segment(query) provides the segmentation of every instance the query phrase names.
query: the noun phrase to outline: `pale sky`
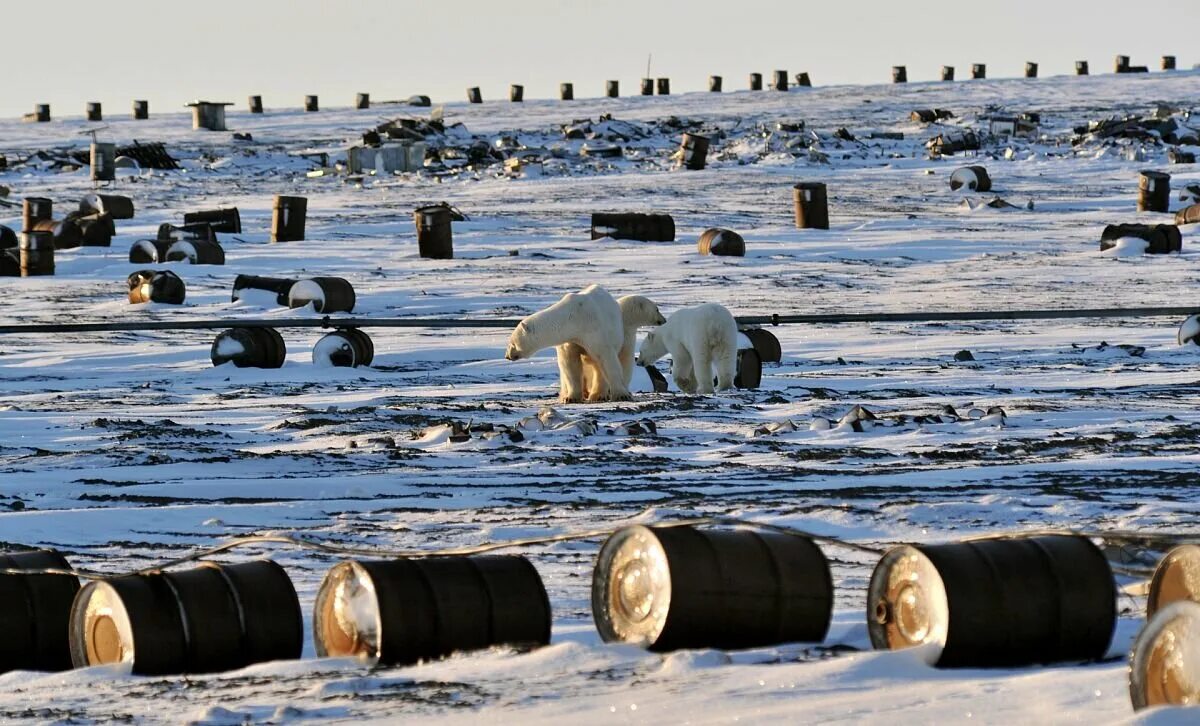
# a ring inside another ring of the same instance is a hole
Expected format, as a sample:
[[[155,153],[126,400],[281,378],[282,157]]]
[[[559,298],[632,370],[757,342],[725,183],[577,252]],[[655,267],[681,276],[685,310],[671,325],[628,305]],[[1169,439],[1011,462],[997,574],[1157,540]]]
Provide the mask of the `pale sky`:
[[[86,100],[102,101],[106,114],[127,114],[133,98],[148,98],[152,112],[179,111],[191,99],[230,100],[243,107],[248,94],[262,94],[267,107],[299,106],[305,94],[318,93],[323,107],[350,105],[355,93],[364,90],[380,101],[424,92],[437,102],[464,100],[466,86],[481,85],[486,100],[506,97],[509,83],[523,83],[527,98],[556,97],[559,81],[573,81],[577,97],[601,95],[605,79],[620,79],[622,96],[632,94],[652,53],[651,76],[670,76],[673,92],[702,90],[710,74],[724,75],[726,90],[744,89],[749,72],[808,71],[816,85],[889,82],[891,65],[906,64],[910,81],[934,80],[943,64],[956,65],[959,79],[968,77],[971,62],[987,62],[989,78],[1021,75],[1025,60],[1039,61],[1042,75],[1072,73],[1075,59],[1089,59],[1094,73],[1111,71],[1113,55],[1123,53],[1156,71],[1162,54],[1176,54],[1181,69],[1200,61],[1191,33],[1200,22],[1200,4],[1182,0],[1130,4],[1129,0],[958,2],[860,0],[856,2],[761,0],[658,2],[623,0],[465,0],[415,3],[393,0],[5,0],[3,10],[5,72],[0,94],[0,115],[11,117],[30,111],[37,102],[51,102],[55,116],[82,114]]]

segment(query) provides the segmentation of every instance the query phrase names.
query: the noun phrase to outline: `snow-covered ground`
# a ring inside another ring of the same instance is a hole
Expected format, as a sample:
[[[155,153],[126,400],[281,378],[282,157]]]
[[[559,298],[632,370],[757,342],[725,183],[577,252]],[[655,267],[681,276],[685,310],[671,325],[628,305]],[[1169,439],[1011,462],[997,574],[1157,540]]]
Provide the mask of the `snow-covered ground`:
[[[638,392],[631,403],[557,407],[557,368],[551,350],[525,362],[503,360],[507,330],[373,329],[374,369],[328,369],[310,363],[318,330],[284,330],[289,360],[279,371],[211,367],[211,331],[0,336],[0,542],[60,548],[76,566],[120,573],[247,533],[293,530],[347,544],[433,549],[679,517],[725,515],[784,524],[877,546],[1052,527],[1195,532],[1200,454],[1200,349],[1176,346],[1176,319],[779,326],[784,362],[766,368],[761,389],[704,397]],[[312,316],[316,314],[229,301],[234,274],[346,277],[356,286],[359,316],[518,318],[590,283],[654,299],[664,311],[715,300],[739,314],[1189,305],[1200,277],[1196,230],[1184,227],[1183,255],[1122,257],[1098,252],[1100,232],[1110,222],[1171,222],[1169,216],[1135,212],[1138,170],[1170,170],[1174,190],[1200,180],[1194,166],[1167,166],[1166,147],[1126,140],[1071,143],[1073,127],[1114,114],[1151,114],[1158,102],[1187,110],[1200,93],[1198,72],[855,87],[444,107],[455,145],[475,133],[494,147],[560,148],[542,177],[506,178],[501,163],[462,173],[309,178],[305,152],[341,153],[379,120],[423,109],[229,111],[229,129],[253,135],[253,142],[191,129],[187,113],[107,120],[102,141],[164,141],[185,170],[123,175],[113,191],[134,197],[138,217],[120,223],[112,247],[59,251],[56,277],[0,279],[4,323]],[[1003,670],[935,671],[907,652],[870,652],[863,612],[872,557],[828,547],[838,597],[828,641],[734,653],[695,651],[661,655],[600,643],[588,614],[595,541],[525,548],[546,582],[554,610],[554,644],[534,653],[484,652],[408,668],[370,670],[354,662],[316,660],[310,636],[303,661],[267,664],[215,677],[137,678],[108,669],[0,675],[0,719],[221,723],[423,718],[522,723],[696,722],[1123,723],[1133,720],[1123,658],[1142,619],[1143,601],[1123,595],[1110,660],[1096,664]],[[184,306],[127,304],[128,246],[188,211],[235,205],[245,232],[223,236],[225,267],[170,265],[188,284]],[[82,118],[40,124],[0,121],[0,150],[14,167],[0,175],[12,198],[50,196],[59,216],[92,189],[86,169],[63,173],[16,164],[34,150],[86,145]],[[908,121],[913,108],[953,110],[947,126],[987,130],[986,116],[1041,112],[1041,140],[986,141],[983,153],[931,161],[923,143],[944,128]],[[597,421],[599,432],[529,431],[522,443],[450,442],[440,427],[450,421],[512,424],[546,406]],[[679,230],[675,244],[589,240],[592,211],[670,212]],[[606,114],[635,128],[624,160],[581,160],[560,126]],[[454,227],[456,260],[418,258],[411,210],[445,200],[471,216]],[[306,611],[333,556],[271,547],[240,550],[223,561],[269,554],[289,569]],[[790,187],[800,180],[829,184],[831,230],[794,230]],[[715,138],[706,171],[676,171],[668,158],[684,125],[667,118],[698,121]],[[273,195],[308,197],[307,240],[268,244]],[[919,426],[898,417],[936,413],[944,405],[1005,409],[1007,426],[974,421]],[[746,258],[698,257],[694,240],[708,226],[730,227],[746,237]],[[813,417],[836,418],[858,403],[888,420],[867,433],[808,430]],[[993,194],[950,192],[948,175],[963,163],[984,163],[994,181]],[[656,422],[657,436],[625,436],[610,430],[641,418]],[[777,123],[804,120],[820,139],[774,131]],[[1195,720],[1195,713],[1165,711],[1140,717],[1150,723]],[[755,428],[791,419],[796,431],[754,437]],[[964,206],[997,195],[1028,210]],[[0,208],[0,223],[19,229],[20,207]],[[871,131],[904,132],[904,140],[870,140]],[[861,142],[831,137],[842,126]],[[1145,347],[1137,357],[1116,345]]]

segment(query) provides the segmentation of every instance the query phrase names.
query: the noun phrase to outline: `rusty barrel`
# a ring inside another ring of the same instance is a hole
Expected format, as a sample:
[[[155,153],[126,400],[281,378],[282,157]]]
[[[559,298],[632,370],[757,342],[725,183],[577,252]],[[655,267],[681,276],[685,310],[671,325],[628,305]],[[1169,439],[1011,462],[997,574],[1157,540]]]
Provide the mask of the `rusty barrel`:
[[[246,291],[260,291],[269,293],[274,304],[283,305],[288,305],[290,290],[299,280],[288,278],[278,278],[239,274],[235,278],[232,290],[231,302],[236,302],[254,297]]]
[[[761,91],[763,83],[762,74],[757,72],[749,74],[748,86],[750,91]]]
[[[230,329],[221,333],[215,338],[210,351],[210,359],[215,367],[231,362],[238,368],[281,368],[286,360],[286,347],[280,334],[272,327],[243,327]]]
[[[754,348],[738,349],[736,364],[734,386],[739,389],[756,389],[761,385],[762,371],[762,358]]]
[[[288,308],[297,308],[311,306],[316,313],[327,314],[342,312],[352,312],[356,302],[355,292],[350,282],[341,277],[317,277],[298,281],[288,290]]]
[[[965,189],[970,191],[983,192],[990,191],[992,186],[990,177],[987,172],[985,167],[979,165],[958,168],[951,174],[950,183],[951,190]]]
[[[370,366],[374,357],[374,345],[370,337],[359,328],[346,328],[325,335],[314,344],[312,354],[314,365],[325,367],[349,367]]]
[[[20,272],[22,277],[55,275],[54,253],[55,249],[54,235],[47,231],[31,231],[22,233],[19,243]]]
[[[1200,603],[1200,546],[1189,544],[1176,546],[1166,554],[1159,563],[1152,577],[1147,600],[1147,617],[1151,616],[1171,603],[1183,600]]]
[[[147,120],[149,117],[149,105],[148,100],[134,100],[132,104],[132,116],[134,120]]]
[[[79,211],[84,214],[107,214],[114,220],[118,219],[122,220],[134,218],[135,214],[134,201],[127,196],[93,193],[84,196],[79,205]]]
[[[0,621],[4,629],[4,637],[0,639],[0,674],[15,670],[62,671],[72,668],[70,648],[67,638],[71,604],[80,588],[78,579],[71,575],[31,574],[0,574]],[[0,570],[71,570],[68,561],[58,552],[51,550],[0,553]]]
[[[1162,172],[1146,170],[1141,172],[1139,178],[1139,191],[1137,208],[1139,212],[1154,212],[1165,213],[1169,211],[1170,183],[1170,174]]]
[[[251,95],[248,99],[248,109],[251,114],[263,114],[263,100],[261,95]]]
[[[1086,538],[1072,535],[967,541],[953,544],[900,546],[889,550],[878,563],[869,582],[867,607],[868,631],[874,648],[891,650],[925,645],[924,657],[930,664],[945,667],[1014,667],[1066,661],[1089,661],[1103,658],[1109,646],[1116,622],[1116,588],[1111,569],[1101,550]]]
[[[1200,223],[1200,204],[1193,204],[1176,212],[1174,221],[1176,226]]]
[[[594,567],[591,597],[593,619],[604,642],[627,642],[656,651],[695,648],[743,649],[795,642],[822,642],[828,630],[833,603],[833,585],[827,560],[813,541],[798,535],[737,530],[703,530],[688,526],[649,527],[637,525],[618,530],[603,544]]]
[[[436,259],[453,259],[452,211],[448,205],[439,204],[421,207],[413,211],[417,237],[419,256],[423,258]]]
[[[656,90],[658,95],[670,95],[670,82],[669,78],[656,78]]]
[[[140,270],[131,274],[127,281],[129,290],[128,297],[130,304],[137,304],[151,302],[170,304],[183,304],[186,296],[186,287],[182,279],[172,271]]]
[[[1176,57],[1172,55],[1164,55],[1161,59],[1161,69],[1164,71],[1176,70]]]
[[[794,185],[793,189],[795,222],[796,228],[801,229],[813,228],[818,229],[829,229],[827,190],[825,183],[815,182],[803,182]]]
[[[274,200],[271,235],[271,243],[281,242],[300,241],[305,240],[305,232],[307,201],[306,197],[301,197],[277,195]]]
[[[666,242],[675,240],[675,226],[672,216],[665,214],[623,213],[594,213],[591,218],[591,236],[593,240],[606,237],[616,240],[630,240],[656,242]]]
[[[907,71],[905,66],[892,66],[892,80],[894,84],[907,83]]]
[[[87,121],[92,122],[102,121],[102,106],[100,102],[87,102],[85,109],[85,116]]]
[[[780,342],[774,334],[764,328],[742,328],[738,331],[747,338],[763,362],[779,363],[782,359],[782,351]]]
[[[972,65],[972,79],[986,79],[986,64],[976,63]]]
[[[1089,65],[1088,61],[1084,60],[1080,60],[1075,62],[1076,75],[1081,76],[1085,76],[1089,75]]]
[[[1038,76],[1038,63],[1034,62],[1026,62],[1024,73],[1025,78],[1032,79],[1036,79]]]
[[[101,142],[93,142],[90,146],[90,168],[92,181],[113,181],[115,177],[116,144]]]
[[[705,169],[709,145],[708,137],[691,133],[685,133],[682,137],[680,152],[680,163],[687,170],[701,170]]]
[[[1171,603],[1151,615],[1136,638],[1129,659],[1129,687],[1131,703],[1135,711],[1154,706],[1192,706],[1193,712],[1200,701],[1200,603],[1184,600]]]
[[[789,83],[788,78],[788,74],[786,70],[775,70],[773,73],[773,77],[772,88],[777,91],[787,91]]]
[[[619,98],[619,80],[607,80],[605,86],[605,96],[609,98]]]
[[[239,208],[234,207],[185,213],[183,217],[184,225],[208,224],[213,232],[230,233],[242,233]]]
[[[304,101],[304,112],[319,112],[319,99],[317,95],[306,95]]]
[[[565,101],[574,100],[574,94],[573,83],[565,82],[560,84],[560,100]]]
[[[153,572],[94,581],[83,588],[76,597],[70,616],[70,651],[76,667],[129,662],[135,675],[154,675],[226,672],[260,662],[300,658],[303,644],[303,617],[293,584],[281,566],[268,560],[232,565],[204,563],[198,568],[177,572]]]
[[[476,556],[383,560],[353,560],[336,564],[326,575],[317,594],[313,616],[314,640],[319,657],[357,656],[383,665],[403,665],[447,656],[453,653],[502,646],[526,648],[548,645],[551,633],[551,608],[542,580],[529,560],[520,556]]]
[[[51,108],[50,104],[36,104],[35,106],[34,117],[37,122],[42,123],[51,122]]]
[[[150,264],[166,262],[166,253],[171,243],[170,241],[154,240],[137,240],[131,245],[129,255],[129,262],[135,264]]]
[[[698,251],[700,255],[729,256],[741,257],[745,255],[745,243],[743,237],[734,231],[722,228],[710,228],[701,234],[698,240]]]
[[[469,87],[467,90],[467,98],[469,103],[476,104],[481,104],[482,100],[481,89],[478,87]]]
[[[709,91],[718,93],[722,92],[722,88],[723,80],[721,76],[715,75],[709,76]]]
[[[642,78],[640,81],[640,93],[644,96],[649,96],[654,94],[654,79],[648,78]]]
[[[1118,240],[1129,237],[1146,240],[1149,244],[1146,250],[1146,254],[1168,254],[1182,251],[1182,236],[1177,226],[1164,224],[1154,225],[1132,224],[1107,225],[1102,232],[1099,250],[1103,251],[1116,246]]]
[[[943,66],[941,70],[941,81],[955,81],[955,70],[954,66]]]
[[[34,231],[36,222],[52,219],[53,205],[52,201],[47,198],[35,197],[26,197],[23,202],[22,231]]]
[[[523,102],[524,86],[519,84],[512,84],[510,87],[510,102]]]
[[[225,265],[225,253],[220,244],[214,240],[194,239],[185,239],[171,242],[166,251],[166,262],[183,262],[196,265]]]
[[[370,109],[370,93],[357,93],[355,99],[355,109],[360,110]]]

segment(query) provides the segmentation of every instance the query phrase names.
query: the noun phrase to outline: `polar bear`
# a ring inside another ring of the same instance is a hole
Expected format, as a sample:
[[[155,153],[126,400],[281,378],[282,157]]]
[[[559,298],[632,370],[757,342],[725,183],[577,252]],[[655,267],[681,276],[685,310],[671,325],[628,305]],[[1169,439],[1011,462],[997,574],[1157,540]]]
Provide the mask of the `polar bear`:
[[[556,303],[522,320],[511,335],[505,357],[508,361],[526,358],[545,348],[556,346],[560,371],[560,398],[565,404],[584,400],[584,353],[599,372],[593,388],[587,392],[589,401],[608,401],[629,400],[631,396],[624,378],[619,356],[625,338],[620,305],[608,292],[598,285],[592,285],[577,293],[569,293]]]
[[[650,332],[644,340],[637,357],[637,364],[643,366],[650,365],[669,353],[672,358],[672,375],[680,390],[691,393],[709,394],[713,392],[713,364],[717,370],[717,391],[733,388],[737,363],[737,324],[732,314],[724,307],[715,302],[678,310],[672,314],[663,325]]]
[[[663,325],[665,319],[654,302],[644,296],[630,295],[619,298],[617,302],[621,310],[624,338],[618,357],[622,368],[624,385],[628,388],[632,381],[637,333],[639,327]],[[568,344],[567,355],[580,355],[582,366],[582,382],[572,383],[575,390],[582,388],[585,400],[594,400],[590,397],[599,389],[599,369],[580,347],[573,344]]]

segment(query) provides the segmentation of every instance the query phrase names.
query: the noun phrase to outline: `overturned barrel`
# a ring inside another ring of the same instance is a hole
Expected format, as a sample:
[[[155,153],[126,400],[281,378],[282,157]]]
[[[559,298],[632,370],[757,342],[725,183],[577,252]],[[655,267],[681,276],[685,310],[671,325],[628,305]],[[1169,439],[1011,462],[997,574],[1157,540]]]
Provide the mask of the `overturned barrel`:
[[[941,70],[941,81],[955,81],[955,66],[943,66]]]
[[[53,205],[52,201],[47,198],[35,197],[26,197],[23,202],[22,231],[33,231],[37,222],[52,219]]]
[[[675,226],[672,216],[665,214],[623,213],[594,213],[591,218],[591,236],[593,240],[606,237],[616,240],[630,240],[654,242],[666,242],[675,240]]]
[[[975,165],[957,169],[950,175],[950,186],[951,190],[965,189],[971,191],[986,192],[991,190],[991,180],[984,166]]]
[[[519,84],[512,84],[510,87],[510,102],[523,102],[524,86]]]
[[[19,244],[19,251],[20,271],[21,277],[55,275],[54,253],[55,249],[54,235],[50,232],[42,231],[22,232]]]
[[[1176,546],[1166,554],[1159,563],[1151,579],[1147,602],[1147,617],[1152,616],[1156,612],[1177,601],[1190,601],[1200,603],[1200,546],[1189,544]]]
[[[773,77],[772,88],[777,91],[787,91],[789,82],[788,78],[788,74],[786,70],[774,70]]]
[[[741,257],[745,255],[745,242],[741,235],[731,230],[720,228],[710,228],[701,234],[698,240],[698,251],[700,255],[729,256]]]
[[[1179,149],[1172,149],[1168,151],[1168,158],[1171,164],[1194,164],[1196,161],[1196,155],[1192,152],[1186,152]]]
[[[777,337],[766,329],[754,327],[755,328],[742,328],[738,331],[746,337],[763,362],[778,363],[782,361],[782,352],[781,345]]]
[[[475,556],[375,561],[359,560],[339,563],[328,572],[317,594],[313,615],[314,641],[318,655],[336,657],[356,656],[384,665],[407,664],[495,646],[536,647],[550,643],[551,607],[541,578],[527,558],[516,556]]]
[[[167,261],[166,253],[172,241],[154,240],[138,240],[131,245],[129,255],[129,262],[135,264],[153,264]]]
[[[214,367],[232,362],[237,368],[265,368],[270,369],[283,367],[286,357],[286,347],[280,334],[273,327],[244,327],[230,329],[218,334],[211,347],[210,357]]]
[[[88,214],[74,213],[68,215],[68,221],[72,222],[79,228],[80,245],[86,247],[111,246],[111,241],[116,232],[115,223],[112,216],[106,212]]]
[[[618,98],[620,94],[619,91],[619,80],[607,80],[605,86],[605,96],[609,98]]]
[[[446,203],[421,207],[414,211],[414,220],[416,229],[419,257],[431,259],[453,259],[452,209]]]
[[[251,95],[248,99],[248,109],[251,114],[263,114],[263,100],[261,95]]]
[[[656,90],[658,95],[670,95],[670,82],[669,78],[656,78]]]
[[[266,304],[288,305],[290,290],[299,280],[288,278],[277,278],[239,274],[235,278],[232,290],[231,302],[245,301],[253,303]]]
[[[688,526],[630,526],[617,531],[603,544],[594,568],[591,597],[593,619],[604,642],[627,642],[656,651],[695,648],[743,649],[795,642],[821,642],[827,633],[833,604],[833,585],[827,560],[812,540],[798,535],[737,530],[703,530]]]
[[[803,182],[793,186],[795,226],[799,229],[813,228],[818,229],[829,229],[827,189],[825,183],[815,182]]]
[[[301,241],[305,239],[305,233],[307,202],[307,198],[301,197],[277,195],[274,199],[270,242],[274,243],[296,241]]]
[[[352,312],[356,302],[355,292],[350,282],[340,277],[316,277],[311,279],[301,280],[292,285],[288,292],[288,308],[296,308],[310,306],[318,313],[327,314],[339,312]]]
[[[1167,254],[1181,252],[1182,248],[1182,236],[1177,226],[1164,224],[1154,225],[1130,224],[1107,225],[1102,232],[1100,243],[1100,250],[1104,251],[1117,246],[1120,239],[1131,238],[1143,240],[1148,243],[1145,252],[1149,254]]]
[[[1080,60],[1075,62],[1076,75],[1081,76],[1085,76],[1089,75],[1089,65],[1088,61],[1084,60]]]
[[[55,248],[60,249],[73,249],[82,245],[82,230],[75,216],[70,215],[60,220],[48,219],[39,220],[33,223],[32,231],[48,233],[52,235]]]
[[[306,95],[304,101],[304,112],[319,112],[319,99],[317,95]]]
[[[132,199],[125,196],[93,193],[84,196],[79,205],[79,211],[84,214],[107,214],[113,219],[132,219],[135,215],[134,203]]]
[[[1146,170],[1141,172],[1139,178],[1139,192],[1137,208],[1139,212],[1154,212],[1165,213],[1169,211],[1170,184],[1170,174],[1162,172]]]
[[[892,66],[892,80],[894,84],[907,83],[907,72],[905,66]]]
[[[262,662],[300,658],[303,644],[303,617],[293,584],[281,566],[268,560],[231,565],[205,563],[192,570],[129,575],[91,582],[77,594],[70,616],[70,648],[75,667],[127,663],[136,675],[160,675],[223,672]]]
[[[170,243],[166,251],[166,262],[183,262],[196,265],[225,265],[225,253],[220,244],[214,240],[194,239],[182,239]]]
[[[977,540],[951,544],[900,546],[888,551],[876,566],[869,583],[867,608],[868,632],[875,649],[897,649],[924,645],[923,657],[932,665],[943,667],[1014,667],[1053,662],[1102,659],[1108,649],[1116,622],[1116,589],[1111,570],[1102,552],[1088,538],[1073,536],[1048,536],[1005,539]]]
[[[78,578],[68,574],[36,574],[32,571],[49,570],[69,571],[71,567],[61,554],[53,550],[36,550],[0,554],[0,570],[13,571],[0,574],[0,622],[5,637],[0,638],[0,674],[15,670],[62,671],[72,668],[71,654],[67,636],[72,602],[80,588]]]
[[[87,102],[85,109],[85,116],[87,121],[92,122],[102,121],[102,104],[99,102]]]
[[[762,358],[753,347],[738,350],[736,364],[734,386],[739,389],[753,390],[760,386],[762,375]]]
[[[149,104],[147,100],[134,100],[132,104],[132,115],[134,120],[147,120],[149,117]]]
[[[172,271],[139,270],[131,274],[127,279],[129,291],[128,296],[130,304],[138,304],[150,302],[169,304],[183,304],[186,294],[186,287],[182,279]]]
[[[467,98],[469,103],[476,104],[481,104],[483,101],[480,87],[469,87],[467,90]]]
[[[715,75],[709,76],[709,91],[718,93],[722,92],[723,80],[721,76]]]
[[[17,233],[7,226],[0,225],[0,250],[17,249],[19,245],[19,239]]]
[[[762,73],[749,73],[749,81],[748,86],[751,91],[762,91],[763,82]]]
[[[680,163],[686,170],[700,170],[705,169],[709,145],[708,137],[691,133],[684,133],[682,139],[680,153]]]
[[[241,233],[242,227],[238,207],[184,213],[183,218],[185,226],[201,224],[208,224],[213,232],[228,233]]]
[[[568,82],[560,83],[560,100],[565,101],[574,100],[574,92],[573,83]]]
[[[325,367],[349,367],[370,366],[374,356],[374,345],[370,337],[359,328],[346,328],[325,335],[314,344],[312,355],[314,365]]]
[[[1150,616],[1135,640],[1129,660],[1129,686],[1131,703],[1135,711],[1154,706],[1190,706],[1194,709],[1200,701],[1200,603],[1189,601],[1176,601]]]
[[[1200,223],[1200,204],[1193,204],[1176,212],[1174,223],[1176,226]]]

